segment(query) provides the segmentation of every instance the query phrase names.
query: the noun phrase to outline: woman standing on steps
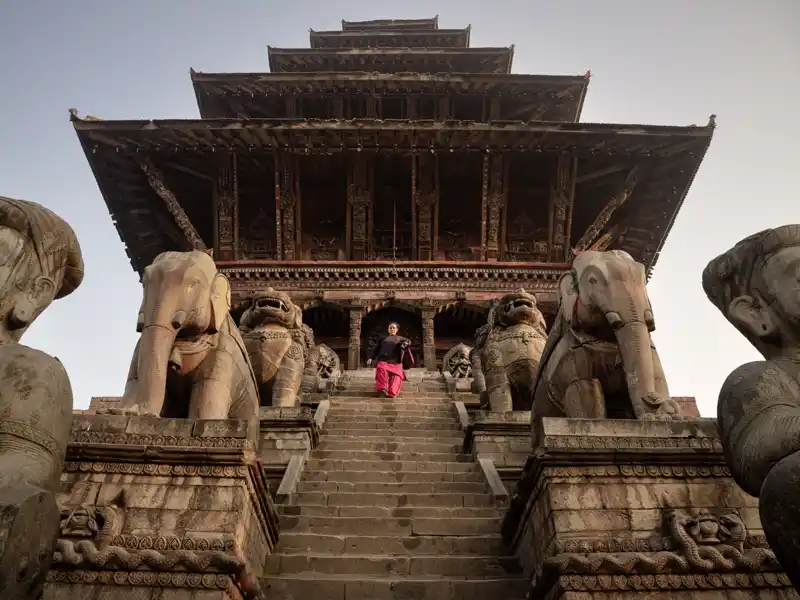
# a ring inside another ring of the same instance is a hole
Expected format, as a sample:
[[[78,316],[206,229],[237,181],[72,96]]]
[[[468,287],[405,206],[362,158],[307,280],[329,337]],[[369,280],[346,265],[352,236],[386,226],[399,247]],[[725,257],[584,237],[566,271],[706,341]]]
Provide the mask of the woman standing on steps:
[[[413,368],[414,364],[413,354],[411,350],[410,340],[398,335],[399,327],[397,323],[393,322],[388,325],[388,335],[379,339],[373,349],[372,356],[367,362],[367,366],[371,366],[373,361],[377,359],[376,370],[376,392],[384,397],[396,398],[400,393],[403,383],[406,378],[404,368]]]

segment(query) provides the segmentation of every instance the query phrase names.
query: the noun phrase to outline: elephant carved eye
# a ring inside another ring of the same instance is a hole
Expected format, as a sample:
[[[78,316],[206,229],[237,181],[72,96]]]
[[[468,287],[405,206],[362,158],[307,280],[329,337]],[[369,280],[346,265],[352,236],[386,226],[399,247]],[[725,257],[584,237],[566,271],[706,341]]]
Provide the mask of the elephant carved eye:
[[[588,282],[593,285],[597,284],[598,281],[596,277],[592,275],[588,277]]]

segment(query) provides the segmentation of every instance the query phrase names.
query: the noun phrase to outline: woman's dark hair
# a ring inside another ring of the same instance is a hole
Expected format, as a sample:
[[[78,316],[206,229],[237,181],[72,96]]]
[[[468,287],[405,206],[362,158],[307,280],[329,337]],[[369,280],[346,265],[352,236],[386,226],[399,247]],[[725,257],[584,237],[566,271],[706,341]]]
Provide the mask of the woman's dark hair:
[[[391,327],[391,326],[395,326],[399,331],[399,324],[396,322],[390,322],[387,327],[387,329]]]

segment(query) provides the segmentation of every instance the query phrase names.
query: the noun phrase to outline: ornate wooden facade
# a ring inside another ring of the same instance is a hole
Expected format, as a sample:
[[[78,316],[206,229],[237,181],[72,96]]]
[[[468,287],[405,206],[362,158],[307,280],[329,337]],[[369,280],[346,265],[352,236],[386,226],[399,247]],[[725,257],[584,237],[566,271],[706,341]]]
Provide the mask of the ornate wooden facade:
[[[523,286],[538,295],[546,311],[554,308],[556,282],[576,250],[600,241],[607,247],[625,249],[651,270],[713,135],[714,125],[681,127],[579,123],[590,76],[549,76],[510,74],[514,48],[469,48],[470,29],[440,29],[435,18],[403,21],[343,22],[341,31],[310,31],[310,49],[269,49],[270,73],[222,74],[190,73],[202,118],[190,120],[109,121],[73,115],[73,124],[134,267],[139,272],[163,250],[213,247],[221,270],[229,276],[236,302],[267,285],[289,292],[302,307],[319,340],[336,349],[351,368],[362,364],[375,329],[404,311],[405,327],[429,368],[456,342],[469,341],[494,298]]]

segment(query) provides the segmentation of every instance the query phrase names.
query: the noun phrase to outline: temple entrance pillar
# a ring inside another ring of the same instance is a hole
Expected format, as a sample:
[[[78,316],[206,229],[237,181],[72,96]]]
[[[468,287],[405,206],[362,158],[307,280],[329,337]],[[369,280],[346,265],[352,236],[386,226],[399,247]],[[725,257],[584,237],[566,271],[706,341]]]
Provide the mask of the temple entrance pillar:
[[[360,365],[361,343],[360,345],[361,333],[361,322],[364,315],[364,311],[362,307],[354,306],[350,306],[350,313],[348,350],[348,362],[347,366],[348,370],[357,370]]]
[[[423,360],[425,369],[431,371],[436,371],[436,354],[434,330],[434,319],[436,312],[436,308],[423,308],[422,313],[423,354]]]

